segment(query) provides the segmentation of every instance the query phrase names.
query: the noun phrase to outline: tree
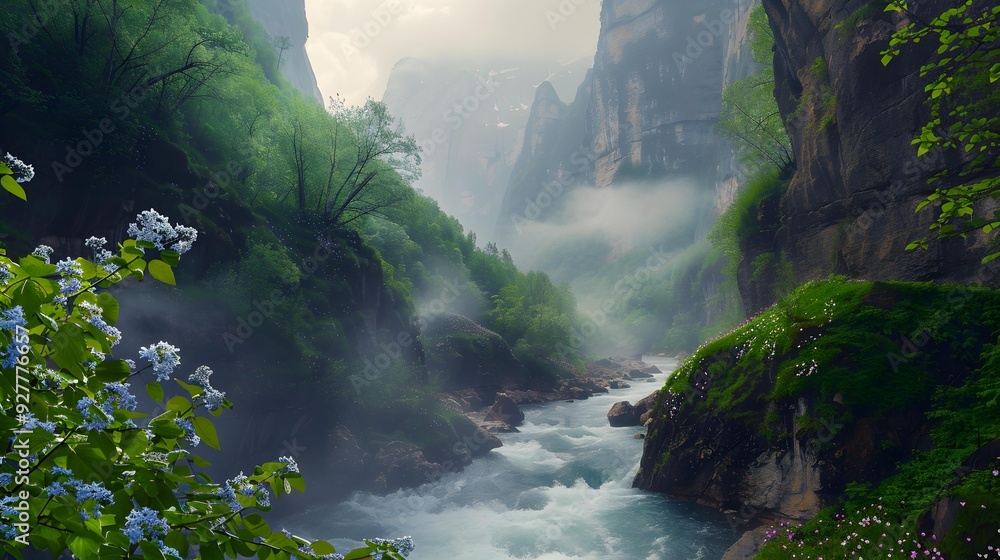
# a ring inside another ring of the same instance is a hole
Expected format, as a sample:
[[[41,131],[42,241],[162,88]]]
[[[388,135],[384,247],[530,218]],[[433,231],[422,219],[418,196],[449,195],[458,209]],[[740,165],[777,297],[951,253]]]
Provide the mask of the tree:
[[[719,122],[719,128],[723,135],[733,139],[741,160],[752,170],[756,171],[772,166],[787,176],[794,170],[795,162],[787,132],[774,96],[774,71],[772,65],[767,64],[760,72],[727,86],[723,94],[723,109]],[[774,40],[763,6],[758,6],[750,13],[749,26],[751,52],[755,62],[762,64],[770,62]]]
[[[233,406],[211,383],[212,370],[201,365],[183,381],[168,383],[182,364],[178,348],[162,341],[140,349],[141,364],[111,355],[123,334],[115,325],[120,314],[118,302],[106,289],[128,279],[148,276],[173,285],[173,268],[198,236],[193,228],[170,224],[167,218],[150,209],[140,214],[115,252],[105,248],[106,239],[87,239],[95,258],[68,258],[50,264],[51,248],[43,246],[15,261],[0,247],[0,435],[7,444],[0,465],[0,551],[19,559],[27,546],[59,557],[67,552],[82,560],[105,560],[117,558],[189,558],[195,545],[197,558],[258,557],[279,560],[343,559],[327,541],[310,541],[283,531],[272,531],[261,515],[252,511],[269,511],[271,496],[304,491],[305,483],[294,458],[284,456],[217,484],[201,469],[209,464],[191,452],[202,443],[219,450],[220,442],[210,418]],[[361,560],[384,558],[402,560],[413,544],[405,538],[396,540],[372,539],[348,556]],[[150,414],[141,411],[131,385],[145,378],[146,393],[157,406]],[[2,175],[28,182],[30,168],[6,169]]]
[[[335,128],[343,126],[349,134],[353,147],[350,168],[340,181],[335,194],[325,193],[322,206],[324,217],[336,224],[346,224],[369,214],[377,214],[411,195],[411,191],[397,181],[412,182],[420,177],[420,150],[413,135],[406,135],[401,120],[391,116],[385,104],[369,98],[361,107],[348,107],[332,98],[329,105]],[[331,178],[338,163],[336,157],[339,133],[335,130],[332,136]]]
[[[275,39],[274,43],[275,47],[278,51],[278,56],[276,66],[276,70],[280,70],[281,60],[284,51],[290,49],[292,45],[289,36],[280,36]]]
[[[909,0],[892,0],[885,10],[906,16],[908,22],[895,32],[881,62],[887,65],[919,41],[936,41],[937,49],[921,70],[921,75],[931,79],[925,89],[932,116],[913,141],[919,157],[943,156],[955,163],[930,179],[936,190],[917,206],[917,212],[934,205],[939,213],[931,228],[941,238],[967,235],[977,229],[987,234],[1000,227],[1000,212],[981,210],[987,200],[999,197],[1000,190],[1000,89],[995,85],[1000,78],[1000,7],[993,2],[978,0],[961,1],[933,17],[925,17],[925,10],[910,5]],[[928,248],[927,239],[919,239],[909,245],[907,249]],[[984,263],[1000,257],[1000,251],[984,257]]]

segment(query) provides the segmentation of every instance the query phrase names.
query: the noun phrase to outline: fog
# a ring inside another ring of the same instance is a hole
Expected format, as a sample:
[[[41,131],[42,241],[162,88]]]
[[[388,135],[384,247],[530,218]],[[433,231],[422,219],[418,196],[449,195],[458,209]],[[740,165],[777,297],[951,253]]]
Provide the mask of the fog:
[[[353,104],[362,103],[366,97],[381,98],[390,70],[404,56],[432,60],[457,60],[473,61],[496,58],[496,53],[501,52],[510,60],[535,59],[572,61],[583,57],[593,59],[599,28],[600,1],[596,0],[566,2],[562,0],[347,0],[305,0],[310,32],[306,48],[324,97],[339,93]]]
[[[692,243],[697,222],[697,210],[704,202],[705,196],[694,181],[679,179],[664,182],[628,184],[600,189],[589,186],[580,187],[559,197],[553,197],[544,192],[533,200],[524,200],[523,220],[517,219],[516,233],[504,242],[521,268],[543,270],[551,273],[555,280],[572,282],[595,273],[598,266],[612,263],[640,247],[669,251]]]

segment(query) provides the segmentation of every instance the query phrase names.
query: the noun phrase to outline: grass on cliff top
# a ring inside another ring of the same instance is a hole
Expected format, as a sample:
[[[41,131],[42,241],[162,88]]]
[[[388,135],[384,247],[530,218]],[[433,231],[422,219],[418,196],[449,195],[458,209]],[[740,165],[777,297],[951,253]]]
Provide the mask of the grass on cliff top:
[[[959,479],[955,472],[979,447],[1000,436],[1000,291],[966,286],[896,282],[880,283],[833,280],[806,284],[750,321],[700,348],[668,381],[665,390],[681,395],[697,395],[683,400],[686,406],[705,407],[691,412],[725,415],[767,431],[769,404],[807,396],[843,421],[870,416],[881,417],[906,409],[926,410],[935,422],[930,435],[935,447],[899,464],[895,474],[874,486],[851,484],[839,505],[825,510],[809,523],[776,526],[757,559],[870,557],[875,558],[910,558],[914,551],[922,558],[996,558],[1000,532],[1000,461],[984,466]],[[932,535],[924,523],[932,506],[950,496],[955,524],[947,534]]]
[[[696,406],[709,406],[714,413],[729,413],[737,417],[765,409],[769,402],[809,395],[822,404],[838,402],[839,417],[866,416],[880,417],[921,403],[928,404],[937,386],[976,368],[984,344],[1000,326],[1000,295],[993,290],[965,286],[898,282],[874,283],[834,280],[807,283],[756,317],[705,345],[689,358],[668,381],[665,389],[681,395],[699,394],[702,398],[688,400]],[[745,420],[752,422],[752,413]]]

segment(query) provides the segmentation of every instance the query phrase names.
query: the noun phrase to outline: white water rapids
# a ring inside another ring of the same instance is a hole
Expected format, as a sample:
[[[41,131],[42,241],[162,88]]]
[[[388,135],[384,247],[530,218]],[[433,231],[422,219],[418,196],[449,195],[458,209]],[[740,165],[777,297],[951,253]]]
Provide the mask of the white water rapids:
[[[651,382],[631,381],[632,386],[582,401],[523,406],[526,418],[518,433],[500,434],[504,446],[476,460],[462,472],[447,474],[436,482],[382,497],[359,492],[343,503],[315,508],[285,521],[285,527],[304,537],[329,539],[339,550],[348,550],[364,537],[412,535],[417,547],[408,560],[471,559],[481,560],[526,559],[718,560],[737,537],[720,514],[657,494],[630,488],[642,451],[642,441],[632,438],[644,428],[610,428],[606,415],[613,404],[624,399],[634,403],[662,386],[666,373]],[[668,373],[676,367],[675,360],[648,356],[644,360]]]

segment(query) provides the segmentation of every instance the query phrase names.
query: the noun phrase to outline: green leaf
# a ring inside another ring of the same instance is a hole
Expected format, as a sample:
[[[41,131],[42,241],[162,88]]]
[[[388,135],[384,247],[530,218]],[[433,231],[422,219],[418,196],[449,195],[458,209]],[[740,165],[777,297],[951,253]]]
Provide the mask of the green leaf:
[[[202,387],[187,383],[179,379],[175,379],[175,382],[183,388],[193,397],[200,394],[204,392],[204,390]]]
[[[191,402],[187,398],[180,396],[175,396],[167,401],[166,408],[169,411],[175,411],[182,414],[191,409]]]
[[[56,265],[46,264],[40,259],[32,255],[27,255],[19,258],[19,264],[21,268],[28,276],[35,277],[42,277],[54,274],[57,269]]]
[[[317,540],[312,543],[311,547],[317,556],[322,556],[334,554],[336,551],[334,547],[330,543],[321,540]]]
[[[184,435],[184,430],[174,422],[175,414],[169,412],[161,415],[150,421],[149,427],[154,434],[165,438],[174,439],[178,438]]]
[[[151,382],[146,385],[146,390],[151,399],[157,402],[162,402],[164,395],[164,390],[161,384],[157,382]]]
[[[51,357],[59,367],[63,368],[79,377],[82,373],[81,365],[89,354],[82,329],[73,323],[68,323],[63,325],[53,337],[52,344],[53,350]]]
[[[219,450],[221,449],[217,433],[213,424],[209,419],[202,417],[194,417],[192,421],[195,432],[202,440],[206,444],[214,449]]]
[[[97,541],[86,537],[78,536],[70,536],[67,541],[67,546],[74,555],[82,560],[96,560],[98,557],[98,551],[101,544]]]
[[[7,191],[26,202],[27,198],[25,191],[17,181],[10,175],[2,175],[0,178],[0,185]]]
[[[292,488],[300,492],[305,492],[305,480],[303,476],[299,473],[291,472],[281,477],[290,484]]]
[[[13,170],[8,167],[4,162],[0,161],[0,174],[13,174]]]
[[[148,262],[148,269],[150,274],[159,281],[169,285],[176,285],[176,281],[171,266],[161,260],[155,259]]]
[[[171,250],[164,250],[160,252],[160,258],[167,264],[171,266],[177,266],[179,262],[180,258],[180,254],[178,252]]]
[[[999,252],[988,255],[982,259],[982,264],[986,264],[993,261],[1000,257],[1000,252]]]
[[[123,381],[129,377],[132,373],[127,362],[120,360],[105,360],[97,365],[95,369],[95,374],[98,379],[103,382],[114,382]]]
[[[118,302],[112,295],[105,292],[97,295],[97,303],[102,309],[102,318],[111,325],[113,325],[117,323],[119,316],[120,308]]]
[[[256,536],[262,537],[271,533],[270,527],[261,515],[254,513],[243,517],[244,526]]]
[[[371,557],[371,553],[370,549],[367,548],[363,549],[356,549],[350,552],[345,556],[344,560],[361,560],[366,559]]]

